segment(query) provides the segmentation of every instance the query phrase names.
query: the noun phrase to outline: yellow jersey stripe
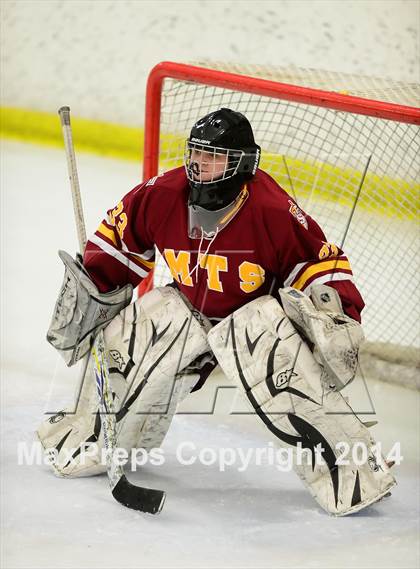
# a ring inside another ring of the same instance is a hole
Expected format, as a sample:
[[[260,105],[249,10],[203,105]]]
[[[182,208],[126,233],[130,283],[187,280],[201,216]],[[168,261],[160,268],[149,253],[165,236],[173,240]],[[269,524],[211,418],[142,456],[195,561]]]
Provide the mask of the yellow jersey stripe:
[[[312,277],[317,274],[322,272],[340,269],[345,269],[351,271],[351,267],[348,260],[339,260],[335,259],[315,264],[309,267],[302,274],[297,281],[294,282],[291,286],[296,289],[300,290],[304,287],[306,282]]]
[[[102,222],[97,231],[97,232],[111,240],[116,247],[118,247],[116,237],[114,231],[110,229]]]
[[[100,235],[108,238],[114,245],[118,250],[119,248],[116,236],[114,231],[108,227],[106,225],[103,221],[97,231]],[[141,254],[138,254],[123,250],[122,253],[126,254],[133,259],[136,263],[140,263],[144,266],[149,269],[153,269],[155,265],[155,262],[143,259]]]
[[[137,262],[139,262],[146,267],[150,269],[153,269],[155,265],[155,262],[151,261],[147,261],[142,258],[140,254],[139,255],[130,252],[129,255],[132,258]]]
[[[308,285],[304,286],[301,290],[307,294],[311,294],[312,287],[321,284],[330,284],[334,282],[341,281],[349,281],[354,283],[354,279],[349,273],[339,272],[332,273],[328,273],[321,276],[317,277],[311,281]]]
[[[249,193],[247,189],[247,185],[245,184],[239,195],[239,198],[233,209],[229,212],[220,220],[218,225],[221,225],[227,223],[227,221],[231,219],[234,214],[240,209],[248,197]]]

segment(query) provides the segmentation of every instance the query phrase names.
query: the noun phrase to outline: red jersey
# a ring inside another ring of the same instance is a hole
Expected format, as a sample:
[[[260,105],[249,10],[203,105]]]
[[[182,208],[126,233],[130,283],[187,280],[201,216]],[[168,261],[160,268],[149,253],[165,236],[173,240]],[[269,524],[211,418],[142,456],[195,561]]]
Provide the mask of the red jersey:
[[[155,246],[160,251],[181,291],[197,309],[210,318],[224,318],[243,305],[260,296],[270,294],[277,297],[278,287],[292,286],[309,294],[313,284],[326,283],[338,290],[346,313],[359,321],[364,303],[354,283],[349,261],[341,249],[327,241],[322,231],[315,221],[298,207],[296,203],[268,174],[261,170],[247,183],[249,197],[235,216],[212,240],[191,239],[188,234],[188,202],[189,187],[184,168],[180,167],[141,184],[128,193],[107,215],[87,245],[84,257],[84,264],[94,282],[102,293],[130,282],[134,286],[138,285],[154,266]]]

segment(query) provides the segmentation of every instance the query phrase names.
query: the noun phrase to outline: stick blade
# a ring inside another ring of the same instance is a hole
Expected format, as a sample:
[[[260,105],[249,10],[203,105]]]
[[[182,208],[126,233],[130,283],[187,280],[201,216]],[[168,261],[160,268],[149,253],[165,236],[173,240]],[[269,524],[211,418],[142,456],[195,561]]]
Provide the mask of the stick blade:
[[[122,476],[111,492],[117,501],[128,508],[147,513],[154,514],[159,514],[165,501],[166,495],[164,491],[136,486],[132,484],[127,480],[126,476]]]

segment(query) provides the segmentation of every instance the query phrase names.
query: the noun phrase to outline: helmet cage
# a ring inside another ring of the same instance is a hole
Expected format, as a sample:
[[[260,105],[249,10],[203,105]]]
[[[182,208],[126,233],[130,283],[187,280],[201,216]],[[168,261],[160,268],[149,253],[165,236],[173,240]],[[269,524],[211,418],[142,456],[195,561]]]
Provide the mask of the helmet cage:
[[[187,177],[190,182],[201,184],[211,184],[229,179],[238,174],[246,174],[251,176],[255,173],[259,160],[259,147],[240,149],[233,149],[214,146],[194,142],[187,140],[185,144],[184,159],[184,163]],[[194,156],[193,152],[200,155]],[[194,160],[194,158],[200,158],[200,160]]]

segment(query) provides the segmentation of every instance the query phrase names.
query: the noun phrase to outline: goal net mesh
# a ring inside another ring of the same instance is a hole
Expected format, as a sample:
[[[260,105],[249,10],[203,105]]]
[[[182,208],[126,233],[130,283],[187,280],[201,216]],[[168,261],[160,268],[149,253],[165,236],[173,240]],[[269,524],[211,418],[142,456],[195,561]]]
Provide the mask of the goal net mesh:
[[[383,345],[389,353],[419,347],[419,313],[418,270],[419,234],[418,217],[419,195],[419,126],[268,97],[185,81],[165,78],[162,97],[159,164],[160,172],[182,165],[185,139],[195,121],[202,116],[220,107],[227,107],[244,113],[252,124],[256,141],[262,148],[261,168],[268,172],[324,230],[328,241],[341,245],[350,260],[356,282],[366,303],[362,319],[367,340]],[[252,67],[212,63],[211,68],[268,79],[275,81],[412,106],[419,106],[419,86],[364,77],[311,70]],[[172,278],[160,259],[155,272],[155,285],[162,285]],[[211,67],[202,62],[195,65]]]

